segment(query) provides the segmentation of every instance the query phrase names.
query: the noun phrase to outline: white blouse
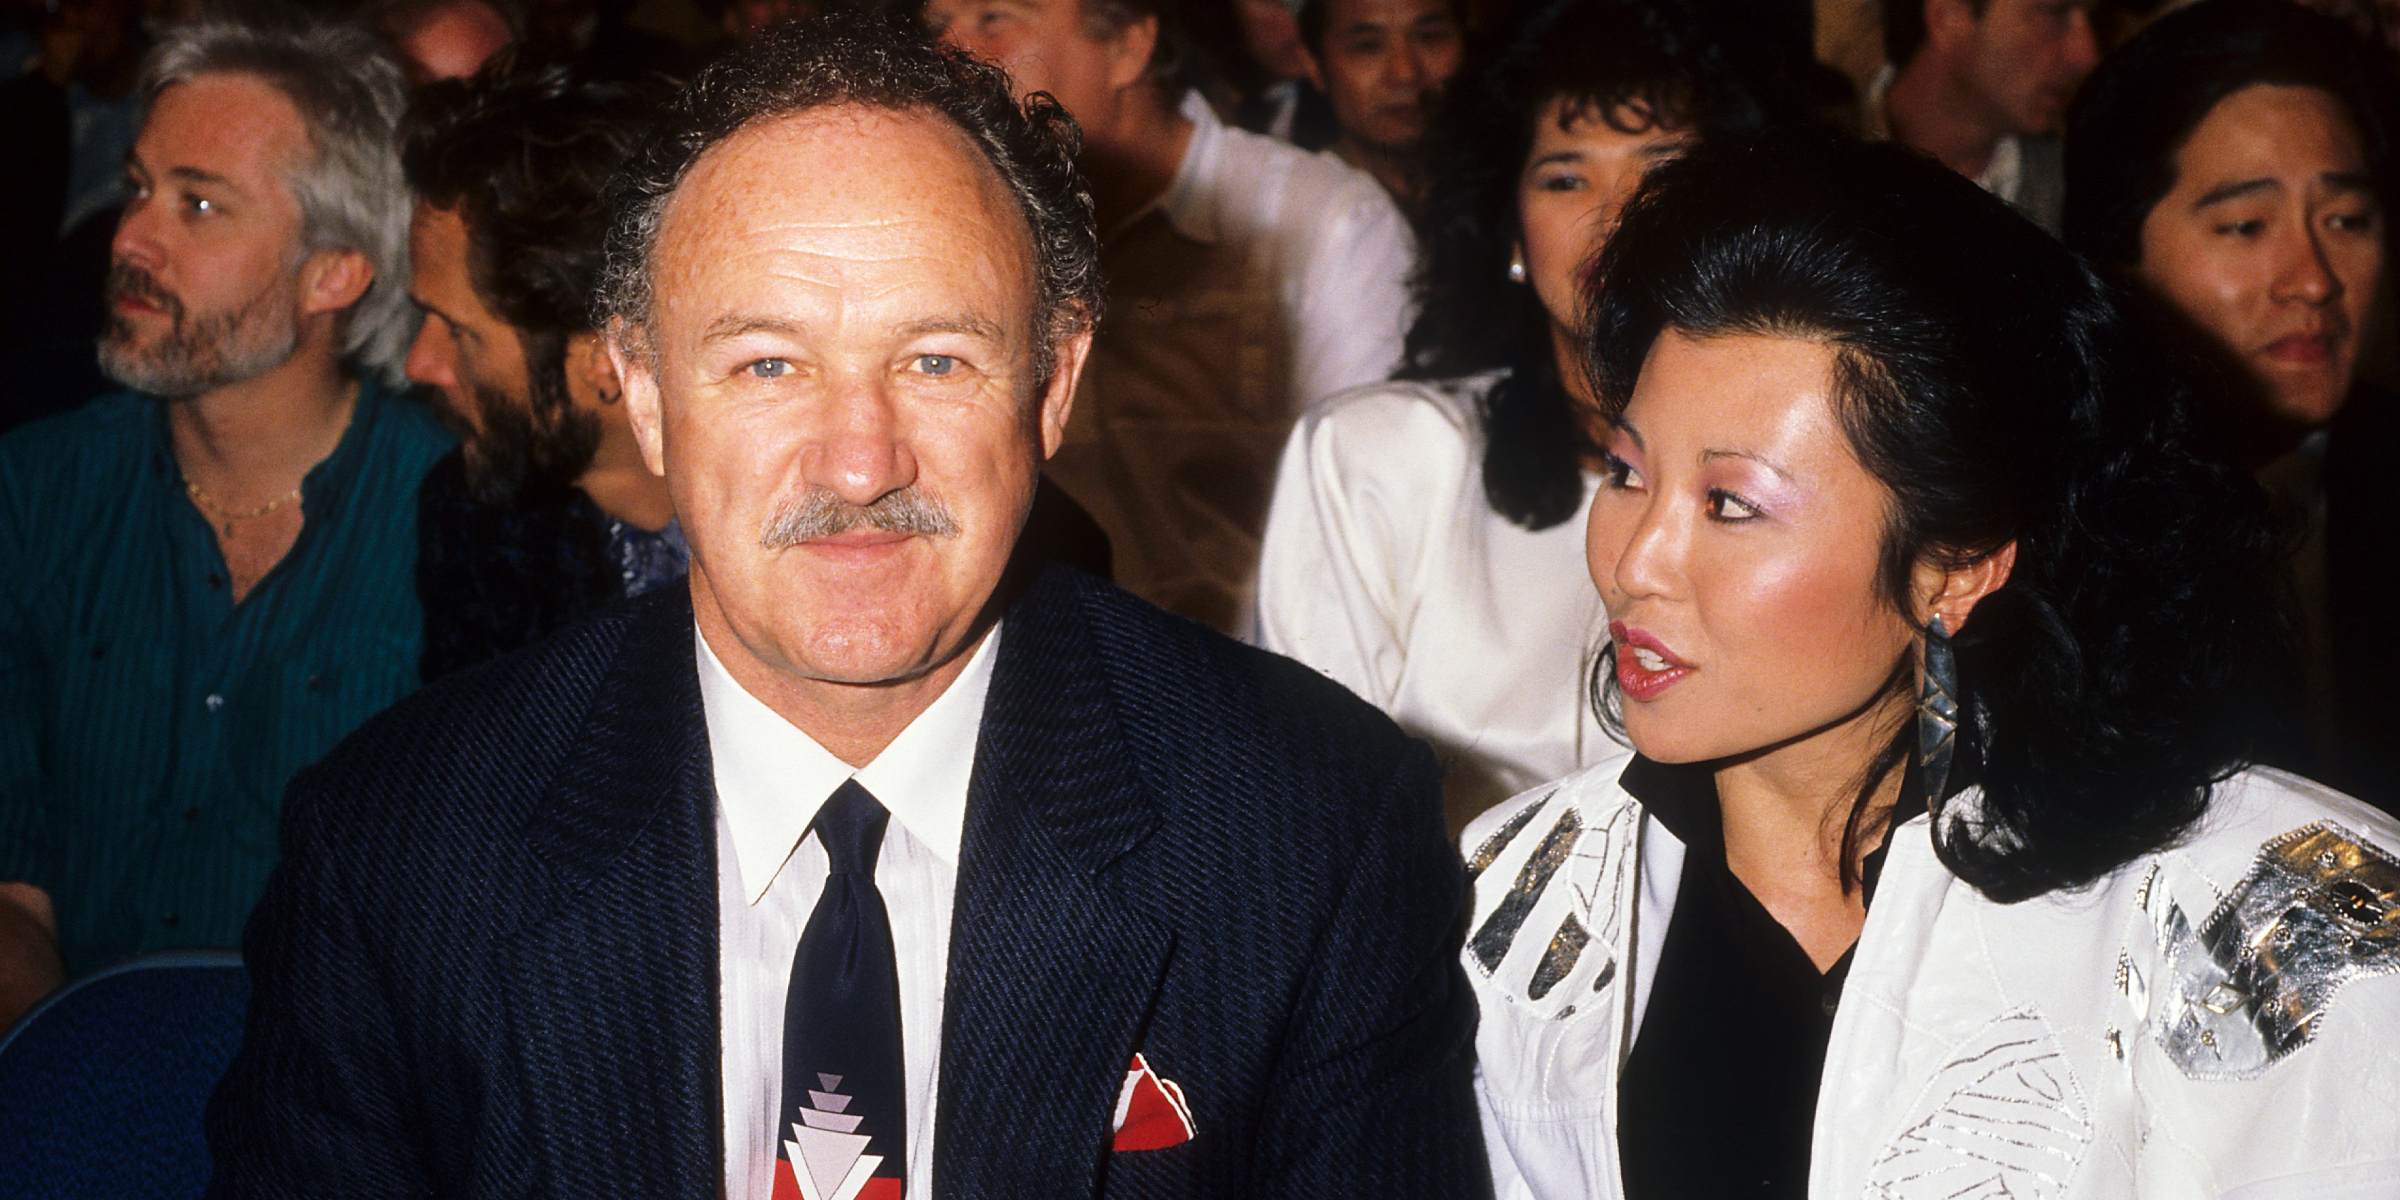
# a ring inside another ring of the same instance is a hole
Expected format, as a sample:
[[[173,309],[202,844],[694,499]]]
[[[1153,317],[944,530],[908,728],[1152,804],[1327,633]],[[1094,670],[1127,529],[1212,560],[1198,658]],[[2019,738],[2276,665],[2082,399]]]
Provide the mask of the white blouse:
[[[1394,382],[1357,389],[1326,399],[1301,419],[1285,449],[1267,522],[1258,580],[1257,637],[1261,645],[1318,668],[1386,712],[1408,731],[1431,742],[1446,762],[1446,801],[1453,830],[1510,794],[1628,752],[1607,737],[1590,713],[1585,679],[1605,636],[1603,613],[1585,564],[1584,533],[1594,479],[1586,477],[1585,502],[1567,522],[1530,532],[1492,511],[1483,491],[1480,401],[1497,374],[1438,383]]]

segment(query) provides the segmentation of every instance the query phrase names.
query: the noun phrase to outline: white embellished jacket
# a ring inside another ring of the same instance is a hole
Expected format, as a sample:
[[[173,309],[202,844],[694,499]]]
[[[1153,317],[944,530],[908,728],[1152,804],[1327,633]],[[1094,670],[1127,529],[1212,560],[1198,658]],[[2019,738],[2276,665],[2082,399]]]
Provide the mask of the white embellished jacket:
[[[2352,799],[2281,771],[2250,770],[2219,786],[2207,816],[2178,846],[2139,859],[2087,888],[2003,906],[1985,898],[1938,862],[1924,816],[1895,830],[1831,1033],[1813,1130],[1809,1192],[1812,1200],[1960,1198],[2400,1198],[2400,823]],[[1480,817],[1465,836],[1476,900],[1463,957],[1480,999],[1478,1090],[1500,1200],[1620,1197],[1616,1126],[1619,1070],[1639,1024],[1680,879],[1683,847],[1619,785],[1623,757],[1520,796]]]

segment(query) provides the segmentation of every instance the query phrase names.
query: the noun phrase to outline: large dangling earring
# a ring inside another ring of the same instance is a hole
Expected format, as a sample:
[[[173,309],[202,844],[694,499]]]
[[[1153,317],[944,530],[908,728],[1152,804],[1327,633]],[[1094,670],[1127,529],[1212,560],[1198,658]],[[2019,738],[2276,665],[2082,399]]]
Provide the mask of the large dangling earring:
[[[1527,274],[1522,249],[1512,250],[1512,257],[1508,270],[1508,278],[1515,283],[1522,284],[1526,282]]]
[[[1922,677],[1917,705],[1918,753],[1924,775],[1928,812],[1937,812],[1947,793],[1947,780],[1953,762],[1958,722],[1956,667],[1951,639],[1940,617],[1936,614],[1924,635],[1922,654]]]

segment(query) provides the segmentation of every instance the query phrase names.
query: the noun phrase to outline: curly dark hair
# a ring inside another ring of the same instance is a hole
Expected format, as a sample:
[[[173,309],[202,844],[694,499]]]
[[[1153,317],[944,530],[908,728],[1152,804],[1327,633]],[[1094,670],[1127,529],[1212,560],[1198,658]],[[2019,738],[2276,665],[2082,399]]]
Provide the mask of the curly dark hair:
[[[608,181],[647,132],[672,92],[667,84],[584,79],[565,64],[520,64],[504,59],[473,80],[445,80],[421,88],[404,127],[403,167],[415,196],[437,208],[458,210],[469,232],[471,275],[483,300],[519,331],[560,336],[596,328],[591,301],[602,274],[602,243],[610,218],[602,196]]]
[[[1003,182],[1025,220],[1037,276],[1035,378],[1045,385],[1054,369],[1056,344],[1098,320],[1103,304],[1096,225],[1091,197],[1075,167],[1080,133],[1068,113],[1045,93],[1015,102],[1002,69],[935,42],[913,18],[837,8],[818,17],[776,25],[702,70],[667,109],[660,130],[642,144],[608,187],[613,218],[605,241],[606,267],[596,306],[604,319],[620,320],[639,336],[651,316],[650,259],[663,214],[678,185],[702,153],[754,123],[841,104],[938,115],[965,132]]]
[[[602,271],[600,244],[608,225],[602,190],[672,91],[665,83],[603,82],[581,76],[567,65],[523,63],[505,55],[473,80],[442,80],[421,88],[403,125],[402,166],[415,197],[437,208],[458,212],[468,233],[468,270],[479,298],[515,330],[528,370],[528,414],[484,435],[487,443],[508,445],[509,453],[485,455],[488,462],[508,464],[474,479],[476,493],[487,498],[508,494],[521,485],[560,487],[586,470],[602,439],[598,420],[576,410],[565,376],[570,337],[595,328],[590,301]]]
[[[2275,602],[2275,538],[2257,485],[2195,446],[2193,388],[2112,286],[2020,215],[1935,161],[1896,146],[1790,131],[1705,145],[1656,171],[1596,267],[1588,367],[1606,406],[1621,414],[1649,349],[1664,330],[1809,339],[1835,352],[1837,406],[1852,449],[1891,493],[1878,577],[1887,603],[1913,614],[1910,573],[1919,562],[1961,567],[2015,543],[2014,570],[1953,637],[1962,711],[1959,763],[1982,784],[1979,803],[1934,802],[1936,849],[1954,874],[2003,903],[2084,884],[2174,839],[2205,811],[2213,784],[2245,764],[2287,633]],[[1845,838],[1856,847],[1867,799],[1915,747],[1913,723],[1897,735],[1863,780]],[[1917,673],[1906,655],[1895,666],[1895,688],[1912,688]]]
[[[1709,39],[1672,7],[1624,0],[1557,0],[1534,11],[1502,44],[1459,73],[1429,141],[1433,166],[1419,235],[1424,255],[1413,285],[1420,311],[1408,335],[1401,379],[1444,379],[1495,370],[1507,372],[1481,402],[1486,439],[1482,476],[1487,501],[1504,518],[1532,531],[1554,526],[1573,516],[1583,497],[1582,462],[1592,450],[1558,377],[1548,315],[1532,288],[1506,277],[1518,238],[1518,181],[1534,141],[1536,120],[1557,99],[1563,124],[1594,114],[1628,134],[1660,127],[1691,130],[1702,136],[1760,124],[1766,112]]]
[[[2337,20],[2283,0],[2205,0],[2160,18],[2106,59],[2082,87],[2068,113],[2064,155],[2066,186],[2062,231],[2069,246],[2101,263],[2128,267],[2140,263],[2142,227],[2150,212],[2176,183],[2176,154],[2220,100],[2259,83],[2304,87],[2328,93],[2344,106],[2358,134],[2377,198],[2388,210],[2399,195],[2391,118],[2400,95],[2395,93],[2387,55]]]

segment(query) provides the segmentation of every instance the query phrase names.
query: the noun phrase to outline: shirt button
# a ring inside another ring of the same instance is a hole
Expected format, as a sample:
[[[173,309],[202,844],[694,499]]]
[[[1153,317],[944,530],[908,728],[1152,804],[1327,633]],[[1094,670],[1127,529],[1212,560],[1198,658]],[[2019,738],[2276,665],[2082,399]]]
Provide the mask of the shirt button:
[[[1838,1010],[1839,998],[1839,991],[1830,990],[1821,995],[1821,1009],[1825,1016],[1834,1016]]]
[[[209,694],[204,701],[204,705],[209,712],[214,713],[220,710],[225,702],[221,694]]]
[[[170,912],[162,915],[160,919],[162,926],[171,928],[176,926],[179,922],[179,917],[176,913]]]
[[[196,821],[200,811],[196,805],[193,805],[185,807],[182,811],[182,818],[186,823]]]

